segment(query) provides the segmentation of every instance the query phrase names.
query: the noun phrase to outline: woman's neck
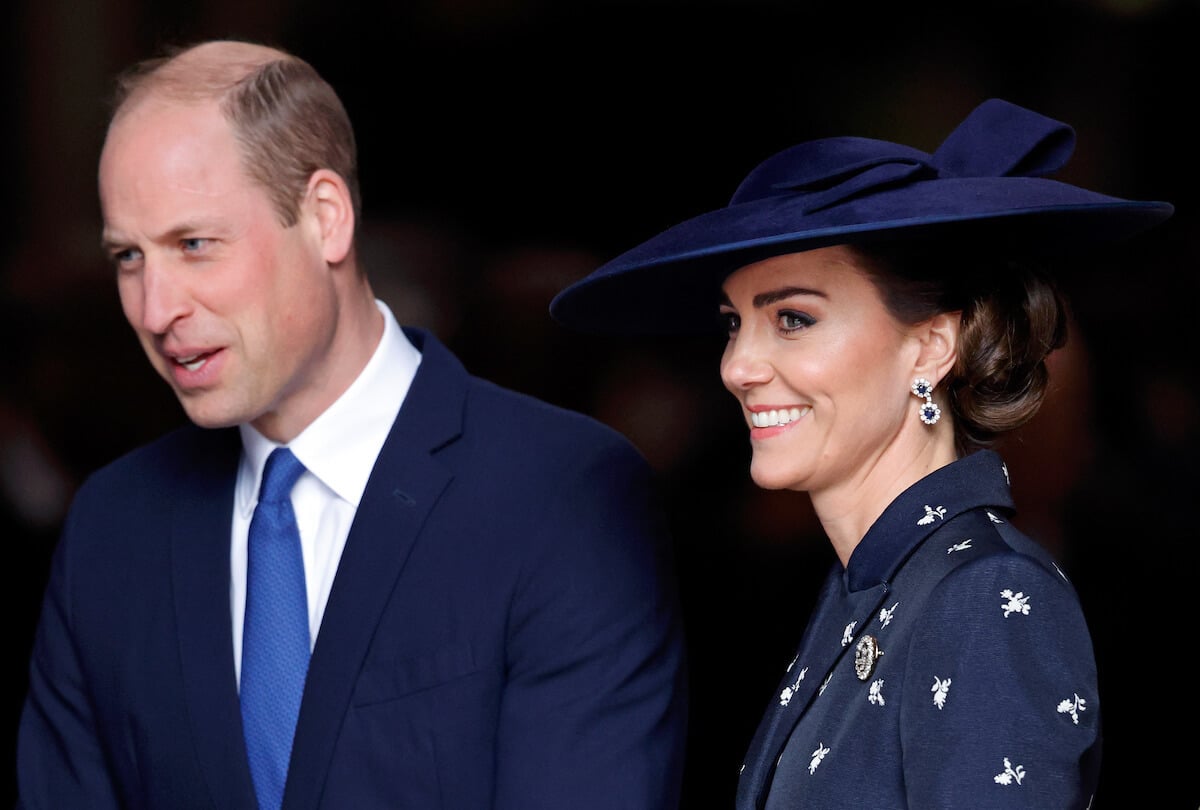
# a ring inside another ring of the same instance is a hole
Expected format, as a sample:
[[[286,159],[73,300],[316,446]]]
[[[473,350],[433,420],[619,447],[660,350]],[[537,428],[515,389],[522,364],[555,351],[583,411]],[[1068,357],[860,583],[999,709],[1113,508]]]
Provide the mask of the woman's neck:
[[[956,457],[952,443],[931,440],[912,452],[884,453],[835,485],[809,493],[817,516],[842,565],[847,566],[851,556],[867,532],[887,507],[905,490],[934,471],[953,462]]]

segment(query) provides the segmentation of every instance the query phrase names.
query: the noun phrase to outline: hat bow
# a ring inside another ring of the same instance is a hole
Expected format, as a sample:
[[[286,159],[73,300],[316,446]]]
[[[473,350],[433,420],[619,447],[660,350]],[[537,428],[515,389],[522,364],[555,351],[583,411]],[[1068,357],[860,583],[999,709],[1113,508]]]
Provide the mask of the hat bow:
[[[1075,134],[1071,126],[1000,99],[992,99],[978,106],[944,141],[932,155],[904,145],[862,137],[833,137],[803,143],[785,150],[760,164],[738,187],[729,205],[792,194],[806,195],[801,205],[803,213],[812,213],[867,194],[920,181],[956,178],[993,177],[1041,177],[1054,173],[1065,164],[1074,150]]]

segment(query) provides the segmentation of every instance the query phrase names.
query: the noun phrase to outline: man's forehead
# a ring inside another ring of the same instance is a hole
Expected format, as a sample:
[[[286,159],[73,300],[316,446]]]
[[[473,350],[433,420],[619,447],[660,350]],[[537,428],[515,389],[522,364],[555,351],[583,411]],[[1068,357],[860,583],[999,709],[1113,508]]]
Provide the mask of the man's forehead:
[[[199,123],[203,119],[213,122],[220,121],[228,125],[218,99],[209,97],[186,97],[173,93],[168,88],[148,87],[129,98],[115,113],[108,127],[108,137],[111,138],[114,132],[128,125],[146,127],[151,121],[160,128],[166,120],[193,120]]]
[[[213,110],[201,110],[192,105],[144,102],[120,119],[113,122],[100,157],[98,181],[102,207],[106,210],[140,201],[155,200],[189,205],[202,205],[205,199],[227,204],[247,191],[251,178],[245,173],[240,149],[225,119]],[[153,205],[137,205],[143,213],[152,213]]]
[[[182,102],[155,96],[136,100],[110,123],[102,148],[98,170],[101,181],[115,169],[138,176],[154,169],[157,161],[170,160],[178,167],[191,167],[196,171],[203,171],[206,163],[237,149],[235,136],[229,123],[214,102]]]

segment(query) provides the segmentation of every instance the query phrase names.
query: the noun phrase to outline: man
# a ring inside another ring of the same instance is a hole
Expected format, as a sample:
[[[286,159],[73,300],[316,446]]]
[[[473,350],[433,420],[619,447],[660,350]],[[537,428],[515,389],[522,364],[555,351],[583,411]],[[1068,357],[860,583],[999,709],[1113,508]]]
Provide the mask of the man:
[[[594,421],[473,378],[431,333],[399,327],[356,261],[355,230],[360,208],[353,133],[338,96],[304,61],[252,42],[212,41],[139,66],[123,78],[98,167],[105,248],[113,259],[122,308],[148,356],[194,422],[104,467],[80,488],[62,531],[40,619],[17,746],[21,808],[324,808],[336,810],[470,808],[670,808],[679,801],[686,704],[681,634],[667,546],[647,464],[625,439]],[[284,576],[260,555],[264,536],[296,537],[297,556],[300,636],[259,620]],[[277,498],[266,483],[281,452],[294,474]],[[295,666],[265,646],[285,636],[303,639]],[[269,507],[282,516],[269,533],[257,528]]]

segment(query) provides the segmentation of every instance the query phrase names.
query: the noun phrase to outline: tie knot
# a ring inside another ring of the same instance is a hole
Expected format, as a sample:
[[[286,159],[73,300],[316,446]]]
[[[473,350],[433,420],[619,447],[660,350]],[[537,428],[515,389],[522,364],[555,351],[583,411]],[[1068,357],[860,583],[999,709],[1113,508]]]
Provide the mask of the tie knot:
[[[279,447],[272,452],[265,463],[259,497],[259,502],[277,502],[289,498],[291,490],[305,469],[288,447]]]

